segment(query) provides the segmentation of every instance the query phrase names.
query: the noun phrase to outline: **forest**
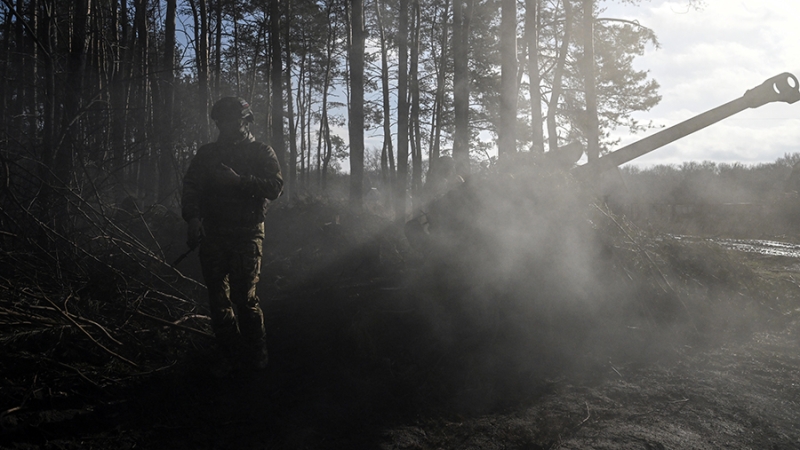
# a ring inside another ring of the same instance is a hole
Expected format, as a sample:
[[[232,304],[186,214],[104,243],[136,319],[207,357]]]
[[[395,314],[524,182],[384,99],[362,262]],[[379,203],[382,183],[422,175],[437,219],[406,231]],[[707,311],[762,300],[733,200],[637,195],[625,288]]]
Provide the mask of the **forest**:
[[[3,136],[8,185],[25,186],[21,193],[29,197],[42,186],[78,190],[83,198],[98,195],[115,204],[131,196],[142,206],[178,204],[180,179],[195,149],[212,138],[214,130],[206,114],[214,100],[229,94],[246,98],[257,113],[257,137],[272,145],[283,164],[289,199],[305,193],[323,192],[329,175],[349,171],[355,203],[362,192],[365,167],[383,185],[392,186],[398,206],[421,186],[429,162],[449,153],[467,167],[487,158],[488,141],[477,136],[488,131],[500,155],[518,151],[542,152],[576,140],[590,143],[591,156],[608,147],[607,131],[616,127],[643,128],[629,116],[658,103],[657,83],[632,67],[632,61],[648,45],[658,45],[653,31],[639,24],[603,17],[600,5],[592,2],[532,1],[525,5],[506,2],[371,2],[135,1],[7,1],[3,9]],[[47,211],[56,195],[43,192],[32,207]],[[583,45],[587,32],[593,33],[592,45]]]
[[[797,242],[799,152],[756,166],[688,162],[679,166],[627,167],[610,171],[614,188],[605,196],[571,171],[576,159],[562,156],[578,148],[591,165],[616,148],[613,130],[643,134],[653,127],[634,119],[660,102],[659,83],[634,65],[637,56],[659,46],[656,31],[639,22],[606,16],[607,0],[4,0],[0,6],[0,162],[0,448],[526,448],[642,448],[702,448],[708,435],[733,448],[789,448],[797,441],[800,408],[777,400],[773,385],[783,383],[800,364],[785,332],[800,326],[792,262],[729,253],[714,239],[759,238]],[[199,262],[186,243],[186,225],[180,217],[182,178],[199,147],[217,138],[209,108],[226,95],[247,99],[254,113],[253,135],[275,149],[285,187],[267,215],[259,294],[267,323],[270,364],[265,372],[221,380],[210,374],[215,349]],[[729,373],[723,342],[760,362],[739,371],[756,406],[734,396],[726,378],[703,384],[707,371]],[[458,186],[431,201],[431,184],[450,157]],[[423,241],[411,240],[407,224],[425,215],[430,222]],[[615,446],[621,427],[630,427],[629,447]],[[752,347],[750,338],[764,332],[770,348]],[[767,431],[753,435],[734,432],[755,423]],[[663,426],[687,430],[664,437]]]

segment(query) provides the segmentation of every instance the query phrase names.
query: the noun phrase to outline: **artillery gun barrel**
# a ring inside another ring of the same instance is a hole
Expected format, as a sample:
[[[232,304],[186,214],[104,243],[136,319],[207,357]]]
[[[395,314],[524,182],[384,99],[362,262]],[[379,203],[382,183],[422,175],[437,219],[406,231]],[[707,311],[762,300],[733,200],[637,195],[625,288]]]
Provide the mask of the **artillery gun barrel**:
[[[576,167],[576,171],[581,174],[602,172],[623,164],[724,119],[749,108],[756,108],[771,102],[781,101],[792,104],[800,100],[800,86],[796,77],[789,73],[783,73],[767,80],[759,86],[749,90],[741,97],[696,116],[610,153],[592,162]]]

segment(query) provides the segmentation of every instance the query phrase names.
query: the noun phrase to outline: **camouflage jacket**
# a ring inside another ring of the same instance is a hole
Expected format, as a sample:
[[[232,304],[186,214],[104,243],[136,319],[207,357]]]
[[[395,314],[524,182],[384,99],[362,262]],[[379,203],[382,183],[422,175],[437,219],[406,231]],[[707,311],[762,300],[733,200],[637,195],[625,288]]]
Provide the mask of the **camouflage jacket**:
[[[270,200],[276,199],[282,192],[283,183],[279,162],[272,148],[250,137],[238,143],[209,143],[199,148],[188,169],[183,181],[182,218],[187,221],[196,218],[202,218],[207,227],[245,227],[263,223]],[[218,186],[213,171],[219,170],[222,164],[231,168],[241,176],[241,182],[235,186]]]

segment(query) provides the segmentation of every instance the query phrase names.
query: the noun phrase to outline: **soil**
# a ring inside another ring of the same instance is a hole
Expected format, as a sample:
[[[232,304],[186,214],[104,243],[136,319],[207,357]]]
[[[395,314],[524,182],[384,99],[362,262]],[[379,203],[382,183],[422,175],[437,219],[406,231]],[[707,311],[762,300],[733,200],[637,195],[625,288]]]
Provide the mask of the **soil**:
[[[398,245],[400,232],[383,222],[362,221],[357,234],[350,231],[356,225],[333,210],[315,211],[312,221],[304,211],[276,212],[267,227],[292,231],[293,239],[274,237],[265,241],[264,276],[259,287],[269,329],[270,364],[264,372],[236,371],[222,378],[213,374],[219,359],[212,341],[201,336],[174,341],[183,350],[181,359],[157,372],[57,395],[57,384],[43,401],[1,406],[0,448],[9,449],[512,449],[800,449],[800,299],[800,260],[781,254],[719,250],[738,267],[746,267],[762,283],[752,288],[764,294],[758,298],[740,288],[717,289],[702,278],[705,305],[657,320],[614,311],[570,309],[529,316],[513,302],[470,309],[450,295],[436,296],[436,289],[454,290],[425,259]],[[702,240],[683,239],[681,245],[709,252]],[[360,240],[352,236],[376,236],[369,229],[385,227],[379,239]],[[197,269],[190,261],[184,271],[190,274]],[[708,278],[721,279],[713,267]]]

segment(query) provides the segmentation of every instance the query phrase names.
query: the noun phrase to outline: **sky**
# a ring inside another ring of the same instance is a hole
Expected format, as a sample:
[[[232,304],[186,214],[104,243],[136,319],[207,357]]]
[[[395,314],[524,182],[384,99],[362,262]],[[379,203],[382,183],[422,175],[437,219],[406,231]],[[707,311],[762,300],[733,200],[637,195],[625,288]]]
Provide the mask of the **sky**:
[[[601,3],[607,10],[600,17],[614,17],[634,20],[654,30],[661,48],[648,47],[644,55],[637,58],[635,68],[648,71],[660,85],[661,102],[648,112],[638,113],[634,116],[643,122],[652,121],[655,126],[668,127],[735,99],[772,76],[785,72],[800,76],[800,0],[705,0],[699,9],[688,7],[688,0],[643,0],[636,7],[609,0]],[[753,164],[773,162],[784,154],[800,152],[800,101],[793,104],[770,103],[757,109],[748,109],[644,156],[629,164],[646,167],[658,164],[680,164],[688,161]],[[622,139],[621,146],[659,131],[654,129],[631,136],[624,129],[614,134]]]

